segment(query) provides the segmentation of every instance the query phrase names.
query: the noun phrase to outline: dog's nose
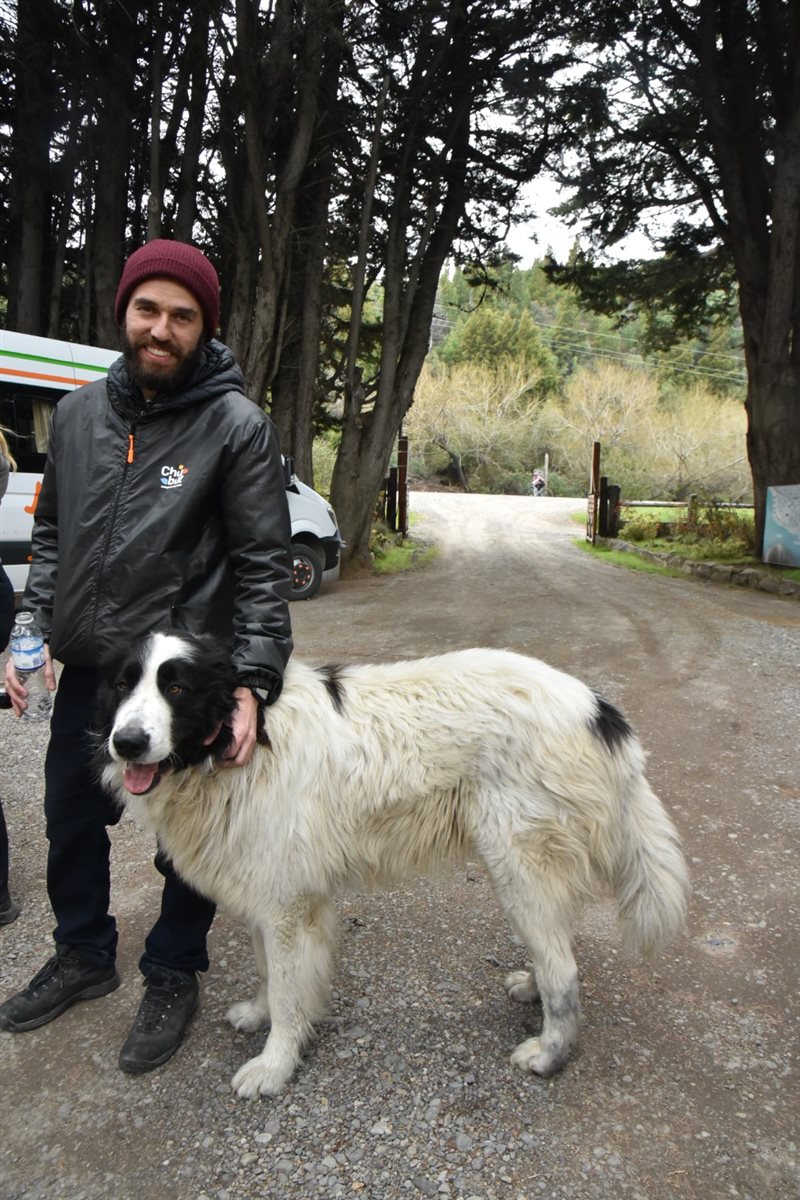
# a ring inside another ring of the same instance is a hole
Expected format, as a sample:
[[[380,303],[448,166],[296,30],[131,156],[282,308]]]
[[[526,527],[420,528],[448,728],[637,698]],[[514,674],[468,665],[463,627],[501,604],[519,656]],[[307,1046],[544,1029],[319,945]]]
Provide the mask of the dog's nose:
[[[114,749],[121,759],[129,761],[134,761],[145,755],[149,746],[149,736],[140,725],[131,723],[124,726],[115,732],[111,738]]]

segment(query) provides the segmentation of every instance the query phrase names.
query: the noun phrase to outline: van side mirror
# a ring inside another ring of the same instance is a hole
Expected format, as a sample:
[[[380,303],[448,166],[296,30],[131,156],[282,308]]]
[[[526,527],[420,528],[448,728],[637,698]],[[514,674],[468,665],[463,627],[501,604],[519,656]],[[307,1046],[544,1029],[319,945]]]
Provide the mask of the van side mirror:
[[[285,487],[288,488],[292,483],[294,476],[294,460],[292,456],[286,456],[284,459],[284,479]]]

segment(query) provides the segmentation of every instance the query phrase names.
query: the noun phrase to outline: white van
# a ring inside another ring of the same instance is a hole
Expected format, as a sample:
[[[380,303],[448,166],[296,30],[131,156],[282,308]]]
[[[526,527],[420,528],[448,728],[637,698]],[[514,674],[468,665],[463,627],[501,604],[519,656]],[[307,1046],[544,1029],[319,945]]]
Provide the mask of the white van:
[[[120,353],[0,329],[0,425],[4,427],[18,470],[10,473],[8,489],[0,505],[0,556],[18,597],[23,592],[29,568],[33,519],[44,467],[51,414],[59,398],[67,392],[104,376]],[[292,600],[311,599],[324,581],[333,581],[339,577],[341,541],[334,511],[325,499],[295,477],[292,459],[284,459],[284,475],[292,527],[293,569]]]

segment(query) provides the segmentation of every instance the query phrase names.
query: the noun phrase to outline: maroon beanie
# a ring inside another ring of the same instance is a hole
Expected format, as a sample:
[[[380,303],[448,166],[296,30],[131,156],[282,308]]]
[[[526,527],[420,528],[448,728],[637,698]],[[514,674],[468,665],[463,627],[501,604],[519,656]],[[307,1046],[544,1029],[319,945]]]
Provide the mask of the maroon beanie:
[[[118,325],[122,325],[130,296],[142,281],[157,277],[165,277],[177,281],[194,295],[202,310],[206,340],[212,339],[219,325],[220,298],[220,283],[214,267],[199,249],[186,243],[156,238],[134,252],[125,263],[115,299],[115,317]]]

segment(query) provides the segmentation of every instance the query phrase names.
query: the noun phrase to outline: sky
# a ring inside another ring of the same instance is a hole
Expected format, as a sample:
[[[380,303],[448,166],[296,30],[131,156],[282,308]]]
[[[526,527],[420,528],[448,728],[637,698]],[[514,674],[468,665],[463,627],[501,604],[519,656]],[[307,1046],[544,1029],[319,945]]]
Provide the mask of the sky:
[[[540,176],[526,189],[526,197],[537,212],[537,218],[532,222],[515,226],[508,234],[506,241],[510,249],[521,257],[520,267],[527,268],[550,249],[558,262],[565,262],[580,231],[568,227],[559,218],[549,215],[548,210],[554,208],[566,198],[556,182],[548,176]],[[609,259],[648,258],[653,257],[655,253],[649,240],[642,234],[636,234],[617,245],[608,255]]]

